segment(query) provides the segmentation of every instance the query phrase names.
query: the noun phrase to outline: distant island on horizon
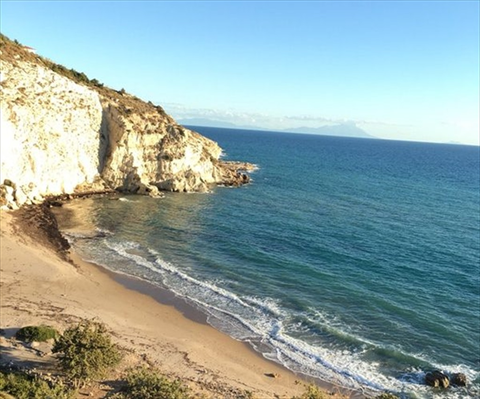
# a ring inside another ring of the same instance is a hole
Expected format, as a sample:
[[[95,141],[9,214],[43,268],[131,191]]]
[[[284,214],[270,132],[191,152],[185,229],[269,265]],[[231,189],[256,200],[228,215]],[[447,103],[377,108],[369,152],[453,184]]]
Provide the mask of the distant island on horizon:
[[[308,127],[304,126],[300,127],[283,129],[273,129],[256,126],[239,125],[229,122],[204,118],[186,118],[177,120],[181,125],[192,126],[214,127],[217,128],[240,129],[252,130],[271,131],[290,133],[299,133],[343,137],[366,138],[376,139],[377,137],[373,136],[357,126],[353,123],[345,123],[330,125],[326,125],[318,127]]]

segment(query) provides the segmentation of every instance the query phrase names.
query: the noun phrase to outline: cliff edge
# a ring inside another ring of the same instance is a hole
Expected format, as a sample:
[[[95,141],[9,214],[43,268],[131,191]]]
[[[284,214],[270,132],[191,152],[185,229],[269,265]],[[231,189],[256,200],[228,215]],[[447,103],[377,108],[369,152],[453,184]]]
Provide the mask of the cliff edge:
[[[113,190],[157,196],[160,190],[192,192],[205,192],[213,185],[239,185],[247,183],[250,178],[244,173],[252,168],[250,164],[220,161],[222,151],[218,144],[180,125],[159,106],[142,101],[122,90],[118,91],[105,87],[95,79],[90,80],[82,73],[63,67],[33,53],[2,35],[0,39],[0,152],[0,206],[13,209],[25,204],[42,202],[45,196]]]

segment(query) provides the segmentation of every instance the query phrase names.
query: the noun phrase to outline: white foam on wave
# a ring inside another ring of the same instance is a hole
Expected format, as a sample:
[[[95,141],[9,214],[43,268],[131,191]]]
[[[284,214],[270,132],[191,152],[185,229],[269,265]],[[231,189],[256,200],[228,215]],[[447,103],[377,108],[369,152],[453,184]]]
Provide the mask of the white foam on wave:
[[[114,243],[106,242],[107,247],[124,257],[139,265],[157,273],[167,287],[177,295],[195,303],[214,317],[230,316],[256,336],[263,335],[264,329],[269,329],[276,317],[282,317],[282,311],[279,305],[272,299],[265,300],[255,297],[248,297],[242,298],[230,291],[220,287],[221,281],[199,280],[180,270],[172,264],[162,259],[156,251],[149,249],[142,249],[155,257],[155,261],[151,262],[140,255],[135,254],[130,251],[140,249],[137,243],[129,242]],[[252,325],[248,319],[241,316],[246,313],[250,313],[249,319],[253,317],[258,321],[257,325]],[[236,331],[228,331],[232,334]]]
[[[108,248],[114,251],[118,254],[134,262],[136,264],[148,268],[148,269],[157,273],[161,272],[154,264],[140,255],[135,254],[128,251],[136,250],[140,250],[140,245],[136,243],[128,241],[124,241],[120,243],[114,243],[106,241],[105,244]]]
[[[341,354],[329,352],[320,348],[312,347],[308,344],[290,337],[284,333],[283,321],[286,315],[277,302],[271,298],[266,300],[256,297],[247,297],[243,299],[231,292],[209,281],[200,281],[181,271],[172,264],[161,259],[155,251],[149,250],[150,254],[157,256],[154,264],[141,256],[133,254],[128,251],[137,247],[132,243],[125,242],[108,245],[111,249],[135,262],[136,264],[162,274],[163,282],[176,294],[189,300],[198,305],[212,317],[217,320],[210,320],[214,325],[226,328],[228,333],[238,339],[249,340],[257,340],[272,348],[272,352],[268,356],[274,360],[279,361],[289,368],[309,375],[338,383],[339,375],[348,376],[342,380],[341,385],[358,389],[362,384],[373,385],[363,378],[349,374],[327,359],[331,357],[337,360]],[[181,279],[182,284],[170,285],[162,271]],[[227,325],[221,321],[228,317]],[[243,332],[236,331],[240,326]],[[344,360],[347,365],[351,360]]]
[[[403,357],[414,359],[418,363],[428,364],[430,369],[438,369],[448,374],[457,373],[464,373],[469,381],[477,381],[480,377],[480,373],[469,367],[463,364],[451,365],[437,363],[423,353],[413,353],[407,352],[404,348],[390,347],[385,347],[380,343],[372,341],[351,333],[345,330],[345,325],[335,320],[331,321],[331,316],[322,313],[314,310],[309,316],[313,315],[315,320],[322,320],[322,324],[326,324],[326,330],[334,331],[336,336],[344,336],[350,341],[354,340],[358,342],[363,349],[347,354],[344,351],[339,354],[329,350],[322,355],[326,359],[336,355],[335,364],[343,369],[353,369],[359,377],[358,381],[362,382],[362,375],[366,380],[368,385],[374,387],[377,385],[383,389],[395,390],[397,392],[411,391],[416,393],[419,398],[427,397],[430,398],[436,398],[436,394],[432,395],[431,389],[424,384],[426,370],[412,367],[408,372],[404,371],[393,377],[389,376],[385,376],[382,372],[384,366],[380,363],[363,361],[362,356],[369,350],[386,350],[392,352],[396,352]],[[463,392],[461,389],[456,391],[449,391],[448,398],[469,398],[478,396],[480,387],[477,385],[472,387],[473,394]]]
[[[382,374],[382,365],[376,362],[365,362],[361,357],[367,349],[354,351],[343,349],[326,348],[319,345],[314,345],[291,336],[285,327],[292,327],[288,324],[289,316],[277,300],[270,298],[263,298],[250,296],[242,297],[220,286],[221,281],[206,281],[200,280],[180,270],[171,263],[163,260],[158,252],[127,241],[115,243],[105,239],[105,245],[117,254],[155,273],[170,290],[202,309],[207,315],[209,323],[237,339],[251,342],[254,347],[259,348],[257,343],[261,343],[264,356],[280,363],[291,370],[334,383],[352,389],[366,391],[390,390],[396,392],[415,391],[418,398],[431,397],[431,390],[423,385],[424,372],[412,368],[411,372],[399,376],[393,377]],[[366,347],[380,347],[374,342],[364,340],[343,330],[338,322],[333,318],[320,312],[313,312],[302,316],[335,332],[335,335],[345,335],[358,342],[364,342]],[[477,372],[461,365],[453,366],[433,364],[419,354],[405,354],[432,364],[433,368],[454,372],[463,372],[472,381],[479,377]],[[452,391],[452,398],[460,399],[474,397],[468,393]]]

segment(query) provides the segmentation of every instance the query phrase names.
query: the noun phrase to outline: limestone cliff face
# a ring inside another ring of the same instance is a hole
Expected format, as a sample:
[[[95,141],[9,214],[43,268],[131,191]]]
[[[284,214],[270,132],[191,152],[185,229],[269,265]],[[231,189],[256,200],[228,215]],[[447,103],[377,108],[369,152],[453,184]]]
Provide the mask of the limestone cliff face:
[[[1,144],[0,195],[0,205],[14,208],[23,204],[42,201],[44,196],[112,189],[154,195],[160,190],[181,191],[207,191],[212,184],[238,185],[249,180],[239,169],[248,169],[248,165],[233,165],[218,161],[222,150],[215,142],[179,125],[158,106],[143,101],[122,91],[118,92],[87,81],[84,85],[54,71],[53,64],[35,55],[25,53],[19,46],[2,39],[0,49],[0,102]]]
[[[70,193],[81,183],[92,184],[100,172],[100,144],[102,137],[102,109],[98,93],[91,90],[38,65],[27,63],[20,63],[16,65],[1,61],[0,108],[1,183],[6,178],[15,184],[14,198],[17,205],[33,200],[40,200],[42,195]],[[8,197],[8,202],[12,203],[12,198]]]
[[[109,133],[109,142],[105,164],[102,175],[105,181],[113,188],[134,192],[155,191],[155,189],[174,191],[204,191],[208,189],[208,185],[222,182],[222,164],[218,161],[221,151],[218,144],[194,132],[179,125],[160,108],[152,105],[143,103],[133,97],[124,94],[119,97],[102,96],[101,100],[104,110],[106,127]]]

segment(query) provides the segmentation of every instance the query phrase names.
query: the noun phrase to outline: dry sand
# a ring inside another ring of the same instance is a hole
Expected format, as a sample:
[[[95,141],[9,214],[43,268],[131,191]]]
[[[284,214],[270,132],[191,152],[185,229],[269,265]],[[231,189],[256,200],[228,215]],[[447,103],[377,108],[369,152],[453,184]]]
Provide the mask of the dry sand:
[[[301,395],[304,389],[299,377],[276,363],[266,360],[244,343],[236,341],[206,324],[195,315],[171,305],[166,304],[138,291],[130,289],[97,266],[82,261],[71,254],[74,264],[62,260],[58,254],[45,246],[41,239],[33,239],[18,228],[19,218],[8,212],[1,211],[0,326],[7,337],[23,326],[45,323],[56,327],[61,331],[69,325],[82,319],[94,319],[105,324],[112,333],[117,343],[128,350],[127,362],[133,365],[144,359],[170,377],[179,377],[196,391],[218,398],[238,397],[240,392],[247,390],[253,392],[255,398],[288,398]],[[13,349],[7,338],[1,338],[3,360],[20,360],[21,355]]]

